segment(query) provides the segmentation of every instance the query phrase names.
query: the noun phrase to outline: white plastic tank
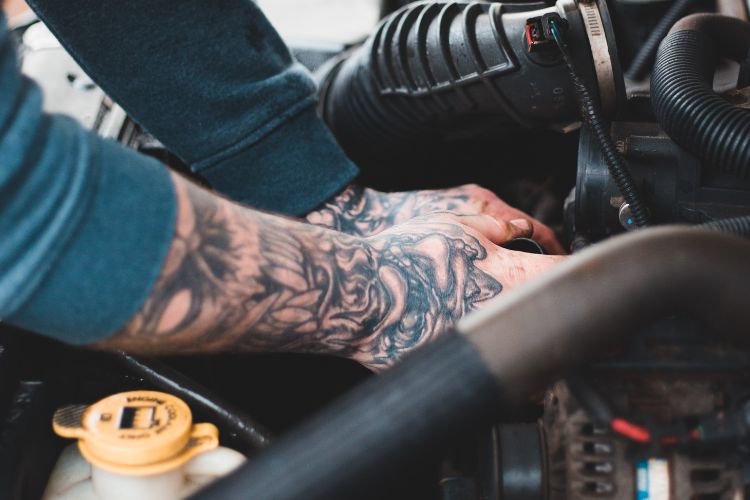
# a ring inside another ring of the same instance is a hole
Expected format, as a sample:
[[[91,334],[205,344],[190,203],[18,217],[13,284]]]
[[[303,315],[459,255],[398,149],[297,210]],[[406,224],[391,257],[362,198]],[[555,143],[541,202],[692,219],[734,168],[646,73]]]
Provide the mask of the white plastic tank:
[[[55,432],[63,437],[76,438],[78,442],[64,449],[50,477],[43,500],[175,500],[185,498],[205,485],[235,469],[245,461],[245,457],[237,451],[219,446],[218,431],[213,424],[193,424],[190,409],[183,401],[171,395],[153,391],[133,391],[110,396],[89,407],[73,406],[62,408],[55,413],[53,424]]]

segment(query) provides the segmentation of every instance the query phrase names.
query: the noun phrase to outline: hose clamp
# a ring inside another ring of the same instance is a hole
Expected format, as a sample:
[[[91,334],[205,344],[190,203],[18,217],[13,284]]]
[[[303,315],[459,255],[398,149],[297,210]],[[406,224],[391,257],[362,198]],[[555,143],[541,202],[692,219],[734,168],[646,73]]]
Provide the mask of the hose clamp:
[[[592,55],[602,108],[608,113],[615,112],[617,96],[613,67],[606,35],[597,3],[593,1],[578,1],[578,8],[584,24]]]

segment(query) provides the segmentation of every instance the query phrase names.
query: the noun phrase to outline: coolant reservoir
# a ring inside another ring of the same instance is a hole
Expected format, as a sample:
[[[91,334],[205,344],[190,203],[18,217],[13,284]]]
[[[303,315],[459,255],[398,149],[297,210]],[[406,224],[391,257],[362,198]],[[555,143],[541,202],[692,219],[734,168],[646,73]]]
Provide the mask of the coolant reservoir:
[[[59,458],[46,489],[43,500],[175,500],[184,498],[211,481],[230,472],[244,462],[244,456],[236,451],[219,446],[218,429],[211,423],[193,424],[191,411],[183,401],[169,394],[152,391],[133,391],[110,396],[90,406],[67,406],[56,411],[53,421],[54,431],[60,436],[78,439],[78,443],[65,449]]]

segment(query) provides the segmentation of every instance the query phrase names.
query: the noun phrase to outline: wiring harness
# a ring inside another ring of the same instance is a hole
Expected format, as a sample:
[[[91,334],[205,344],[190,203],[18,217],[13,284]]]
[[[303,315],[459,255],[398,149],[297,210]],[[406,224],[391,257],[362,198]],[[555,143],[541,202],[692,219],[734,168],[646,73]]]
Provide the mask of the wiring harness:
[[[633,179],[623,159],[618,152],[609,132],[599,104],[580,76],[576,68],[565,38],[567,31],[567,22],[557,14],[548,14],[543,17],[542,23],[546,36],[555,41],[560,51],[574,85],[581,110],[582,119],[592,132],[602,152],[606,163],[612,177],[630,209],[636,226],[641,228],[649,226],[649,214],[638,192]]]
[[[649,422],[639,422],[617,411],[609,401],[592,385],[580,376],[572,376],[565,379],[570,392],[596,424],[609,429],[615,434],[639,445],[687,448],[704,448],[718,447],[746,442],[750,439],[750,402],[746,402],[733,410],[706,416],[693,421],[677,422],[671,425],[659,425]]]

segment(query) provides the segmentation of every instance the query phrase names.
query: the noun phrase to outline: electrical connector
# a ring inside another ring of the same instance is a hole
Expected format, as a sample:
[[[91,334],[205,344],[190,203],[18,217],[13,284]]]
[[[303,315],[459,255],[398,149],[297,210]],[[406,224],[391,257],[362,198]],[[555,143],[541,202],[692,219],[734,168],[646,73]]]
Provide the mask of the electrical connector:
[[[569,30],[569,23],[557,13],[549,13],[541,16],[541,22],[545,37],[550,40],[554,41],[554,35],[552,31],[552,25],[553,23],[559,35],[565,38]]]
[[[549,36],[545,30],[541,17],[527,19],[525,27],[525,38],[528,52],[532,53],[555,48],[555,44],[554,39]]]
[[[568,22],[556,13],[549,13],[542,16],[531,18],[526,21],[525,30],[525,39],[528,53],[534,53],[544,51],[557,51],[557,46],[550,24],[552,20],[559,31],[563,36],[567,33],[568,27]]]

